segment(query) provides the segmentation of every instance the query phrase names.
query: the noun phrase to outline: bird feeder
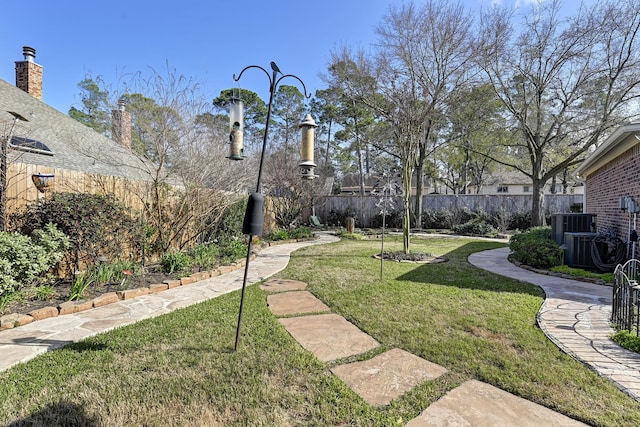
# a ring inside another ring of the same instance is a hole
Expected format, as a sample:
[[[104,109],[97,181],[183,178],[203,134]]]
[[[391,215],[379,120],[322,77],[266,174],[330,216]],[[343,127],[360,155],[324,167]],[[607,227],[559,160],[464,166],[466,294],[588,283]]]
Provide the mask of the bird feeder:
[[[227,158],[234,160],[244,160],[243,152],[244,148],[243,141],[243,102],[237,98],[232,98],[229,106],[230,128],[229,142],[230,144],[230,154]]]
[[[317,125],[310,114],[307,114],[304,120],[299,125],[302,130],[302,137],[301,160],[299,164],[300,172],[303,179],[312,180],[318,176],[313,173],[316,166],[314,159],[314,135]]]

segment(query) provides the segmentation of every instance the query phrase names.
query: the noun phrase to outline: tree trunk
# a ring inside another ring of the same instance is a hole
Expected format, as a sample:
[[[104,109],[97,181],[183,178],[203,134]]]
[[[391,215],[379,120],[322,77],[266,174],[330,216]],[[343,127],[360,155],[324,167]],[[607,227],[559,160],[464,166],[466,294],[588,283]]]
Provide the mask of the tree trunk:
[[[545,221],[544,208],[544,186],[545,182],[543,180],[534,178],[533,180],[532,197],[532,209],[531,214],[532,218],[532,226],[542,226],[546,225]]]
[[[405,254],[408,254],[410,249],[410,238],[411,198],[411,183],[412,169],[411,162],[407,161],[404,166],[402,179],[403,183],[403,207],[404,211],[403,218],[403,250]]]
[[[464,166],[462,172],[462,194],[466,195],[468,191],[468,174],[470,162],[470,155],[469,144],[466,140],[465,143],[465,157]]]
[[[331,135],[332,121],[329,121],[328,125],[328,129],[327,142],[325,156],[325,165],[326,167],[329,163],[329,155],[330,147]]]
[[[360,193],[361,196],[365,194],[365,176],[364,171],[363,158],[361,150],[358,148],[357,151],[359,175],[359,179]],[[359,143],[358,146],[359,147]]]
[[[414,211],[414,226],[418,228],[422,227],[423,198],[424,165],[427,157],[426,148],[423,143],[419,148],[419,154],[418,161],[416,167],[416,195]]]
[[[414,227],[418,228],[422,228],[423,196],[422,198],[423,190],[423,178],[424,170],[423,163],[421,160],[416,167],[416,190],[414,214]]]

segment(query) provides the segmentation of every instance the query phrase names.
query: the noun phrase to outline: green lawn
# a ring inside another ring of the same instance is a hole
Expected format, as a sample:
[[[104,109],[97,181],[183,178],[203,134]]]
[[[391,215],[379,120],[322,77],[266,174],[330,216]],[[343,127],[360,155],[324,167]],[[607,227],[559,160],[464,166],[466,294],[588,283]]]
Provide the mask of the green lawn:
[[[0,374],[0,425],[19,420],[26,425],[249,425],[253,426],[328,425],[378,426],[401,425],[416,416],[432,402],[467,379],[479,379],[592,425],[640,425],[640,404],[617,389],[614,385],[558,350],[535,325],[535,316],[544,296],[539,288],[473,268],[466,260],[470,253],[501,246],[497,243],[473,241],[469,239],[415,238],[411,248],[448,257],[447,263],[431,265],[384,262],[384,280],[380,281],[380,261],[371,257],[380,249],[379,241],[344,241],[334,244],[308,247],[293,254],[290,265],[278,276],[306,281],[311,291],[338,313],[378,340],[383,346],[372,352],[345,361],[364,359],[391,348],[401,348],[450,369],[448,374],[420,386],[383,408],[369,406],[328,371],[334,364],[321,363],[297,344],[267,309],[265,293],[255,286],[248,287],[239,350],[233,352],[239,292],[113,331],[49,353]],[[385,240],[385,250],[400,249],[401,243]]]

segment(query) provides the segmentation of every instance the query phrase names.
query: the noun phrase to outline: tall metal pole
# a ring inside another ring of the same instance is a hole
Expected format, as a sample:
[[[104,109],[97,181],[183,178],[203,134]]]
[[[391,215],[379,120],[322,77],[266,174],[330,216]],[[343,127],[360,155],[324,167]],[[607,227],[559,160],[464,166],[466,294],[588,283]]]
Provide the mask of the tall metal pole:
[[[283,75],[278,78],[278,74],[282,72],[275,63],[271,61],[270,65],[273,73],[270,76],[268,71],[261,67],[256,65],[246,66],[240,73],[237,78],[233,76],[234,81],[239,81],[246,69],[255,68],[262,70],[267,76],[269,80],[269,91],[270,93],[265,127],[260,161],[256,189],[256,193],[260,193],[261,189],[261,184],[262,174],[271,117],[273,99],[278,85],[281,80],[287,77],[291,77],[297,79],[301,84],[303,88],[305,96],[309,98],[311,94],[307,94],[306,87],[300,78],[291,74]],[[250,261],[252,242],[254,234],[250,233],[247,248],[247,253],[242,287],[241,292],[241,297],[236,332],[234,351],[237,351],[239,340],[246,289]]]

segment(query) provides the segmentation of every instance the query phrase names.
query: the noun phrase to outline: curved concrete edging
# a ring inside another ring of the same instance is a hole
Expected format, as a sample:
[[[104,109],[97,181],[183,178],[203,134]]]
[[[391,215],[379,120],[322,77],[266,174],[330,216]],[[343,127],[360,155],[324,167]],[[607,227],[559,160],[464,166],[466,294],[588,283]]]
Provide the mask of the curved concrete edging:
[[[537,315],[537,323],[549,339],[563,351],[585,364],[601,375],[611,380],[623,391],[635,399],[640,400],[640,354],[624,349],[611,340],[611,336],[614,332],[610,325],[612,291],[610,287],[537,273],[514,265],[508,259],[510,248],[499,248],[471,254],[468,260],[473,265],[500,275],[536,285],[544,290],[546,297]]]

